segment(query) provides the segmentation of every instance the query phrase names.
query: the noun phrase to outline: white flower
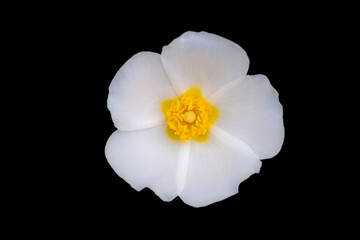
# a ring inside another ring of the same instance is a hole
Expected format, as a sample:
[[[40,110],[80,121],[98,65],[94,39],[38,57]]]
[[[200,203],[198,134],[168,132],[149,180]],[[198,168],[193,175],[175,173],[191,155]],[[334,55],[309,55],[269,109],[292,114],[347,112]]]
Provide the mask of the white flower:
[[[224,199],[237,193],[239,184],[253,174],[259,172],[261,165],[260,159],[272,158],[280,151],[284,138],[284,130],[281,105],[278,99],[278,94],[264,75],[246,76],[249,65],[248,56],[240,46],[219,36],[204,32],[186,32],[163,48],[161,55],[150,52],[140,52],[128,60],[116,74],[109,87],[108,105],[114,124],[118,130],[113,133],[106,144],[105,153],[110,164],[116,173],[138,191],[146,187],[151,188],[163,201],[170,201],[178,196],[187,204],[197,207],[205,206]]]

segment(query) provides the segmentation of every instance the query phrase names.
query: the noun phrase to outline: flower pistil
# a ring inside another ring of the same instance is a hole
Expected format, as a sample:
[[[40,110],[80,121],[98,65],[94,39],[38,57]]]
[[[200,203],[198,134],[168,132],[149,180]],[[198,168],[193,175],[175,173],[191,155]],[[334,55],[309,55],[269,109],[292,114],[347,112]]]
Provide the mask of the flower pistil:
[[[205,141],[207,138],[211,127],[218,117],[218,110],[202,97],[201,89],[195,88],[189,88],[186,92],[176,99],[170,99],[163,102],[162,106],[162,110],[166,117],[166,122],[168,126],[168,132],[171,138],[176,140],[180,140],[184,143],[185,141],[193,139],[199,142]]]

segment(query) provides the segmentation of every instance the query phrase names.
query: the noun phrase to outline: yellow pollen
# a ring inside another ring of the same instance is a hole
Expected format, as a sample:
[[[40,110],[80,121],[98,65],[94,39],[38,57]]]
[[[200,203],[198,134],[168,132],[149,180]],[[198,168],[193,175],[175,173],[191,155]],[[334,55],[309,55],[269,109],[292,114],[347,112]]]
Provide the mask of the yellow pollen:
[[[191,123],[196,119],[196,116],[194,112],[192,111],[187,111],[189,112],[185,112],[183,116],[183,118],[186,122]]]
[[[185,141],[193,139],[199,142],[206,141],[211,127],[218,117],[218,110],[203,98],[200,90],[196,88],[191,88],[176,99],[169,99],[163,102],[162,106],[162,110],[166,118],[166,122],[168,126],[168,135],[175,140],[180,140],[184,143]]]

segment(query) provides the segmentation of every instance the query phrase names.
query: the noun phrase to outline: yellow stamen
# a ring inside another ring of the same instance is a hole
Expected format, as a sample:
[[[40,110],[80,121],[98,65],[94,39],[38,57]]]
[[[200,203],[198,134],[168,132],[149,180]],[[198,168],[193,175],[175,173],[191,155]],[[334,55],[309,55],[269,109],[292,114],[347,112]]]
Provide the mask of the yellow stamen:
[[[177,140],[181,140],[182,142],[193,139],[200,142],[206,141],[212,124],[213,124],[218,117],[218,110],[202,97],[201,91],[196,88],[191,88],[176,99],[170,99],[163,102],[162,107],[163,112],[166,117],[168,128],[168,133],[171,138]]]

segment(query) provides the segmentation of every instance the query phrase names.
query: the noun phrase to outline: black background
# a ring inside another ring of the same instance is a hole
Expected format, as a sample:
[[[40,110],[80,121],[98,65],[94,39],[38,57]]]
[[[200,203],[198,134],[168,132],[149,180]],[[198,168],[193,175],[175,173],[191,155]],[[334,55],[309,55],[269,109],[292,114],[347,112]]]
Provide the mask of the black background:
[[[77,7],[49,7],[46,13],[31,16],[31,21],[22,21],[16,30],[26,41],[18,40],[17,46],[26,49],[23,61],[34,63],[28,71],[34,80],[30,85],[38,90],[31,97],[32,114],[29,121],[32,125],[31,136],[39,136],[40,141],[35,141],[27,135],[26,139],[31,145],[28,150],[33,156],[17,174],[26,179],[15,192],[22,197],[16,199],[24,211],[15,216],[37,224],[31,231],[39,232],[49,228],[52,239],[61,236],[79,239],[97,239],[120,238],[129,233],[133,236],[148,235],[162,237],[225,234],[234,238],[250,233],[254,236],[264,234],[278,236],[298,235],[308,236],[314,229],[322,235],[322,228],[319,223],[334,216],[325,203],[330,189],[336,187],[324,168],[328,162],[324,156],[320,141],[327,132],[320,117],[327,114],[327,107],[322,98],[316,98],[320,88],[324,91],[323,64],[328,58],[326,42],[335,24],[328,15],[318,16],[318,8],[296,5],[283,7],[284,11],[273,5],[252,7],[230,5],[215,7],[211,10],[184,4],[180,6],[163,8],[157,5],[158,11],[147,11],[147,6],[133,7],[100,8],[96,5]],[[190,207],[177,198],[171,202],[162,202],[149,188],[138,192],[115,174],[104,156],[104,149],[107,139],[115,130],[106,103],[109,85],[117,70],[132,56],[141,51],[161,52],[162,48],[187,30],[211,32],[231,40],[244,48],[250,59],[249,75],[265,74],[279,94],[284,112],[285,139],[281,152],[272,159],[264,160],[261,171],[239,185],[239,193],[227,199],[203,208]],[[338,190],[332,190],[329,196],[338,194]],[[29,174],[28,167],[37,169]]]

